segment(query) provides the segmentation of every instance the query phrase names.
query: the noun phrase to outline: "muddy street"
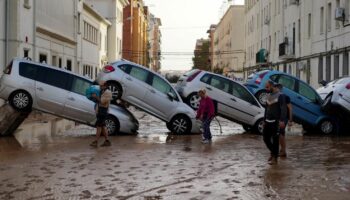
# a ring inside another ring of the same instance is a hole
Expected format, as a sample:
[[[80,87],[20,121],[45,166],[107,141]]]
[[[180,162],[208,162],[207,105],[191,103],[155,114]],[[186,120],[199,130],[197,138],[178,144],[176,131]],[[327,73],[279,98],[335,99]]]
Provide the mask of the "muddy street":
[[[217,122],[213,121],[214,142],[209,145],[201,144],[199,135],[176,136],[168,134],[165,125],[161,122],[154,118],[139,112],[138,116],[141,125],[139,136],[117,136],[111,138],[112,147],[105,147],[93,148],[88,145],[93,139],[94,129],[86,126],[79,126],[69,131],[58,133],[51,132],[52,127],[45,122],[38,122],[31,126],[25,124],[20,127],[14,137],[0,138],[0,199],[26,199],[30,200],[45,199],[321,199],[348,199],[350,194],[350,137],[301,136],[299,128],[291,131],[287,137],[288,157],[284,159],[280,159],[278,165],[272,166],[267,165],[268,152],[264,145],[261,136],[245,133],[239,125],[220,119],[223,133],[221,133]]]

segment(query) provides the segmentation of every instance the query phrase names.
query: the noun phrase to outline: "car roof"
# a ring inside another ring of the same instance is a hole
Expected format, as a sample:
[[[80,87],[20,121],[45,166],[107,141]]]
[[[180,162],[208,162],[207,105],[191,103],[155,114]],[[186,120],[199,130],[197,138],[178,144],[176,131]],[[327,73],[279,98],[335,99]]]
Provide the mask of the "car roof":
[[[23,63],[23,62],[32,64],[37,65],[48,68],[56,70],[63,72],[79,77],[90,81],[93,82],[93,80],[87,77],[70,71],[65,69],[60,68],[43,63],[41,63],[29,60],[25,58],[15,58],[12,60],[18,62]]]
[[[203,70],[200,71],[207,73],[208,74],[209,74],[213,75],[218,76],[225,79],[236,83],[242,85],[240,86],[245,86],[243,84],[239,82],[234,80],[222,75],[207,71]]]

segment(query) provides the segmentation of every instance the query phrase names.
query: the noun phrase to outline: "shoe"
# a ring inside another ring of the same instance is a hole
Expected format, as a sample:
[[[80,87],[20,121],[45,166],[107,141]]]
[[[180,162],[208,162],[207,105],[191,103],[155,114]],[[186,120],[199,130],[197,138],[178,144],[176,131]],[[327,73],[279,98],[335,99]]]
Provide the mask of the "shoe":
[[[278,163],[277,158],[274,157],[267,163],[271,165],[276,165]]]
[[[100,146],[104,147],[111,146],[111,142],[109,140],[105,140],[105,142]]]
[[[273,158],[273,156],[271,155],[268,160],[269,163]]]
[[[205,139],[206,140],[202,140],[202,144],[209,144],[211,142],[209,140]]]
[[[285,157],[283,158],[287,157],[287,153],[285,152],[280,152],[279,155],[279,157]]]
[[[96,140],[94,141],[89,145],[93,147],[98,147],[98,142]]]

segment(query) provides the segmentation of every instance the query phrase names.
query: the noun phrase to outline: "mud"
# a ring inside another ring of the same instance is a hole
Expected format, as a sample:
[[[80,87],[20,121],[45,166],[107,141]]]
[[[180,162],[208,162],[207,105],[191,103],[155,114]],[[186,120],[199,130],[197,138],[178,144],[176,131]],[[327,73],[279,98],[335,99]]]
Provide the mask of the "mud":
[[[268,166],[267,161],[269,154],[264,145],[261,136],[244,133],[239,125],[220,119],[224,133],[220,133],[217,123],[213,123],[214,140],[211,145],[201,145],[199,135],[177,136],[169,135],[163,123],[149,116],[139,113],[141,133],[137,136],[119,136],[111,138],[112,147],[90,148],[89,144],[93,139],[94,128],[80,126],[67,132],[54,134],[40,126],[30,130],[23,128],[13,137],[0,139],[0,199],[27,199],[31,200],[44,199],[208,199],[316,199],[324,200],[333,199],[348,199],[350,194],[350,137],[301,136],[299,129],[287,136],[288,157],[280,160],[277,166]]]

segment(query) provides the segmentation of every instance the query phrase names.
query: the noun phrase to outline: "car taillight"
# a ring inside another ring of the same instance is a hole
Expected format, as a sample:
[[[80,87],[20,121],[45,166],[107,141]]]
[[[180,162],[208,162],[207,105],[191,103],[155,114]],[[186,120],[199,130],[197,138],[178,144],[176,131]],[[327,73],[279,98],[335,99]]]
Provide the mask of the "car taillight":
[[[350,84],[349,82],[346,86],[346,89],[350,90]]]
[[[190,82],[196,78],[201,72],[201,70],[200,70],[196,72],[189,77],[188,77],[186,81],[189,82]]]
[[[108,65],[104,67],[103,70],[104,73],[109,73],[115,71],[115,68],[113,67],[114,66]]]
[[[256,84],[261,84],[262,80],[268,72],[263,72],[265,73],[261,73],[255,81]]]

